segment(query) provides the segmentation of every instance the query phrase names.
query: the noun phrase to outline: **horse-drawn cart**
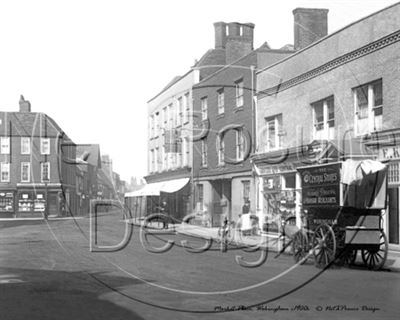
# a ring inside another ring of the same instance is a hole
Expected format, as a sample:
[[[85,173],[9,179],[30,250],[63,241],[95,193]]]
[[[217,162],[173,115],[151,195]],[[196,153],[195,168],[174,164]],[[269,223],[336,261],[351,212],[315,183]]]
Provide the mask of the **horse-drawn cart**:
[[[341,162],[298,168],[302,183],[302,196],[303,226],[292,236],[292,248],[294,256],[296,262],[304,262],[311,252],[315,259],[315,264],[319,267],[325,268],[335,261],[340,263],[349,264],[355,261],[359,249],[363,262],[368,268],[376,270],[382,268],[386,260],[388,249],[388,242],[382,227],[382,215],[386,207],[387,175],[387,167],[378,161],[366,160],[359,161],[351,160]]]

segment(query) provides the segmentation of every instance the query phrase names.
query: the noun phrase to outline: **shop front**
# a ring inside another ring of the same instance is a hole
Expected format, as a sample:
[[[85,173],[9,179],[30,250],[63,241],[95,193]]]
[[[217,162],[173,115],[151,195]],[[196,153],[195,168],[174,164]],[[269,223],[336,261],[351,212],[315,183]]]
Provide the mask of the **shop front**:
[[[269,233],[280,233],[284,222],[289,219],[293,219],[293,221],[300,221],[300,214],[301,192],[300,180],[295,168],[302,164],[293,162],[292,163],[273,165],[262,165],[258,164],[257,171],[258,188],[257,195],[257,214],[262,230]]]
[[[13,214],[15,205],[14,206],[15,192],[14,190],[2,190],[0,193],[0,215],[3,214]]]
[[[186,215],[191,212],[191,194],[189,178],[180,178],[182,179],[177,179],[159,182],[155,182],[147,184],[141,189],[136,191],[130,192],[125,194],[125,205],[129,208],[134,219],[138,219],[153,213],[163,213],[178,221],[182,219]]]
[[[400,145],[394,145],[390,146],[383,146],[379,148],[379,161],[386,161],[388,164],[388,201],[386,213],[384,216],[384,221],[386,230],[385,231],[388,237],[389,245],[390,250],[400,251],[400,222],[399,224],[400,207]]]
[[[63,212],[61,204],[62,204],[62,194],[61,190],[57,189],[39,187],[41,188],[20,188],[16,193],[16,217],[42,217],[45,213],[47,216],[52,215],[62,215]]]

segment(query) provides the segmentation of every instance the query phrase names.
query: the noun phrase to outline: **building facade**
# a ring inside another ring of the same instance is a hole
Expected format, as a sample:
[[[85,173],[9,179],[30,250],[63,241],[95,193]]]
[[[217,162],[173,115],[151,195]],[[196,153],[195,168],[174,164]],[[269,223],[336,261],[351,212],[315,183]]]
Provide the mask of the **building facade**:
[[[193,99],[195,119],[195,127],[202,127],[207,129],[203,135],[196,137],[193,147],[193,166],[195,189],[195,200],[198,208],[208,213],[212,226],[219,226],[225,217],[231,220],[237,220],[240,214],[250,206],[250,212],[255,213],[255,187],[249,155],[253,152],[254,145],[252,141],[254,125],[253,121],[255,82],[255,73],[258,67],[269,65],[293,53],[293,50],[284,49],[272,50],[266,43],[254,51],[253,41],[254,24],[248,23],[244,24],[219,22],[214,24],[216,40],[216,46],[225,49],[226,65],[194,85],[193,92]]]
[[[63,159],[76,159],[75,149],[73,143],[53,119],[45,114],[32,112],[30,103],[21,96],[19,112],[0,112],[0,215],[5,216],[24,217],[48,215],[67,215],[69,210],[75,212],[77,207],[75,187],[76,168]]]
[[[303,165],[325,161],[336,161],[345,156],[350,157],[354,156],[354,150],[347,150],[346,145],[356,144],[358,150],[364,150],[361,155],[374,159],[389,161],[389,184],[388,209],[384,217],[384,227],[388,236],[390,248],[399,250],[399,188],[400,184],[398,143],[400,123],[400,95],[398,88],[400,77],[399,67],[400,29],[400,5],[396,4],[355,22],[344,28],[311,43],[290,56],[257,72],[257,107],[256,112],[257,134],[257,151],[252,157],[257,178],[257,210],[264,221],[280,220],[289,215],[296,215],[299,223],[301,211],[301,183],[295,168]],[[313,9],[298,9],[294,11],[295,18],[298,13],[306,14],[304,22],[307,26],[307,17],[319,15],[319,21],[323,21],[324,12]]]
[[[192,137],[196,134],[196,130],[193,126],[193,120],[196,116],[193,112],[193,86],[205,77],[222,67],[225,63],[225,55],[223,49],[217,47],[207,51],[185,75],[176,77],[162,90],[148,102],[148,121],[149,125],[148,146],[148,175],[144,178],[148,184],[148,190],[155,191],[159,186],[175,192],[163,192],[159,189],[157,193],[159,196],[158,203],[167,202],[165,210],[171,216],[177,219],[181,219],[186,215],[193,212],[193,187],[192,183],[193,141]]]

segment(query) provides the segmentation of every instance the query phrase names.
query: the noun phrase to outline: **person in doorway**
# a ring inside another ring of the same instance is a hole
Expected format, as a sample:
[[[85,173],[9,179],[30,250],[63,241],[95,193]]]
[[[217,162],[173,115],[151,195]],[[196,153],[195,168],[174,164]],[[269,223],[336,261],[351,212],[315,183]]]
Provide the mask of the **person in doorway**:
[[[242,214],[246,214],[250,212],[250,200],[248,199],[246,199],[244,204],[243,205],[242,210]]]

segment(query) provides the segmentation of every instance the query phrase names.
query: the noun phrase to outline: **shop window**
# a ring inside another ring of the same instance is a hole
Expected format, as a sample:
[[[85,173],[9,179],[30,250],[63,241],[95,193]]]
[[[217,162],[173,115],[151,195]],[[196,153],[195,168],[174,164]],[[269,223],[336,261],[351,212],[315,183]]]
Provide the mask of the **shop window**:
[[[28,137],[21,137],[21,154],[30,154],[31,152],[31,139]]]
[[[246,180],[242,181],[243,198],[244,202],[245,203],[250,201],[250,182],[249,180]]]
[[[33,206],[33,202],[32,195],[30,192],[23,192],[19,194],[18,206],[18,210],[22,212],[28,211],[32,211]]]
[[[43,193],[37,193],[34,202],[34,211],[39,212],[43,212],[45,209],[46,201]]]
[[[296,174],[294,173],[290,173],[292,174],[286,174],[283,176],[284,182],[284,188],[287,189],[295,189],[296,187]]]
[[[14,200],[14,194],[11,192],[0,192],[0,212],[12,212],[14,209],[14,204],[13,206]]]
[[[388,169],[388,183],[390,183],[395,184],[400,183],[400,163],[396,162],[392,163],[390,163]]]
[[[314,126],[313,133],[313,138],[316,140],[329,140],[334,139],[335,118],[334,105],[334,100],[333,96],[328,98],[311,104],[313,112],[313,122]]]
[[[1,154],[10,154],[10,138],[8,137],[1,137],[0,140],[0,148]]]
[[[383,104],[382,83],[382,79],[369,83],[353,89],[355,114],[355,127],[357,135],[367,134],[376,131],[382,130],[383,112]]]
[[[10,182],[10,164],[2,161],[0,171],[1,178],[1,182]]]
[[[50,138],[41,138],[41,154],[45,155],[49,155],[50,153]]]

